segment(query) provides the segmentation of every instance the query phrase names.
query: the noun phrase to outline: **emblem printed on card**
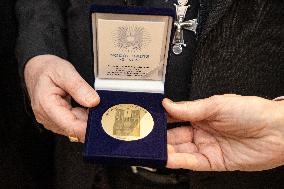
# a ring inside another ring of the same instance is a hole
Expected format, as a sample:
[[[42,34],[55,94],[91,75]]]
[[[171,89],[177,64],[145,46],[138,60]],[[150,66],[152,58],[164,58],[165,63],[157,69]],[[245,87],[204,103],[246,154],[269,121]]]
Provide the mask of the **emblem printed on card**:
[[[135,25],[125,25],[118,27],[113,33],[114,45],[120,50],[126,52],[133,53],[142,51],[145,48],[150,44],[151,40],[151,36],[143,26]]]
[[[104,113],[101,121],[103,129],[108,135],[114,138],[121,140],[130,141],[139,140],[144,138],[150,134],[153,129],[154,125],[153,117],[151,115],[147,110],[137,105],[131,104],[120,104],[114,106],[110,108]]]
[[[151,22],[140,20],[135,21],[130,19],[131,15],[127,15],[127,18],[116,20],[109,20],[104,18],[98,19],[97,24],[97,53],[99,65],[98,66],[99,70],[98,75],[100,78],[117,79],[126,79],[161,80],[164,75],[159,71],[163,69],[163,64],[162,64],[166,48],[167,30],[166,20],[157,19],[155,22],[156,16],[151,16]],[[134,19],[136,15],[132,15],[132,19]],[[125,19],[129,19],[131,20],[123,20]]]

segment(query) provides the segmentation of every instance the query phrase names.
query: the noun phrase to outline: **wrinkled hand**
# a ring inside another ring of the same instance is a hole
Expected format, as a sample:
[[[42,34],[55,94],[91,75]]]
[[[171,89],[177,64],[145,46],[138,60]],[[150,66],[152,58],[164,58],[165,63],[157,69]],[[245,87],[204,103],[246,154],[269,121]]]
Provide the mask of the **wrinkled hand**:
[[[284,165],[284,111],[283,102],[276,102],[257,97],[246,97],[234,95],[224,95],[220,96],[215,96],[198,101],[174,103],[166,98],[162,103],[170,116],[178,120],[191,122],[192,126],[186,126],[174,129],[168,131],[168,162],[167,166],[170,168],[182,168],[200,171],[231,171],[235,170],[248,171],[257,171],[269,169]]]
[[[87,118],[87,110],[79,107],[73,108],[70,104],[70,96],[74,98],[78,103],[85,107],[95,107],[99,102],[99,97],[93,88],[86,83],[71,64],[67,61],[55,56],[49,55],[42,55],[33,58],[28,62],[25,68],[25,80],[27,88],[31,101],[32,108],[36,118],[39,123],[43,124],[45,128],[62,135],[76,137],[82,142],[84,142]]]

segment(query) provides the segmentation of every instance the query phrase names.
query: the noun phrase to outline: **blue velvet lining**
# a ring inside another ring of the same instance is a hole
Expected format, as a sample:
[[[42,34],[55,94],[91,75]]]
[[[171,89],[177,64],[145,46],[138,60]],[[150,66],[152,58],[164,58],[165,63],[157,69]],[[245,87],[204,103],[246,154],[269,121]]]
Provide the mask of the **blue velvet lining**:
[[[147,15],[151,15],[168,16],[175,17],[175,12],[173,9],[165,8],[158,8],[148,7],[130,6],[115,6],[103,5],[99,5],[93,4],[91,7],[91,12],[106,13],[128,14],[134,14]]]
[[[166,119],[165,112],[161,104],[163,98],[163,94],[138,93],[111,91],[97,91],[101,98],[101,102],[97,107],[90,110],[89,115],[86,138],[83,155],[86,160],[95,163],[113,164],[130,165],[157,166],[165,166],[167,157],[166,130]],[[104,131],[101,124],[102,115],[111,107],[118,104],[136,104],[148,110],[154,118],[154,129],[148,136],[140,140],[128,142],[116,139],[111,137],[106,133]]]

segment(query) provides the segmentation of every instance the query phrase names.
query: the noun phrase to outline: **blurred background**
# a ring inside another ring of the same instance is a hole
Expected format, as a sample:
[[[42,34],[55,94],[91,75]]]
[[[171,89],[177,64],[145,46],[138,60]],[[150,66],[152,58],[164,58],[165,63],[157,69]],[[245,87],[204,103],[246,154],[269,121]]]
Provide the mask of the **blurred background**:
[[[0,75],[0,188],[42,188],[42,185],[48,188],[52,188],[52,176],[53,172],[52,168],[53,160],[53,146],[51,134],[43,130],[40,130],[31,117],[27,115],[24,103],[24,98],[18,74],[17,64],[15,58],[14,49],[16,42],[17,31],[16,24],[16,19],[14,13],[15,0],[1,0],[0,3]]]

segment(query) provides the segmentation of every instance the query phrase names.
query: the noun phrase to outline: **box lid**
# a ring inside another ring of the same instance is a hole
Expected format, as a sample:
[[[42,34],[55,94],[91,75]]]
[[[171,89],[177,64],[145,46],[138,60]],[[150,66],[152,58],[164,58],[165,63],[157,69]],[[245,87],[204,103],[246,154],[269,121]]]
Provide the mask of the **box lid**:
[[[164,93],[164,85],[168,56],[171,33],[173,22],[173,18],[175,14],[174,10],[165,8],[126,7],[92,5],[91,9],[92,15],[93,53],[95,81],[94,88],[100,90],[137,92],[160,93]]]

